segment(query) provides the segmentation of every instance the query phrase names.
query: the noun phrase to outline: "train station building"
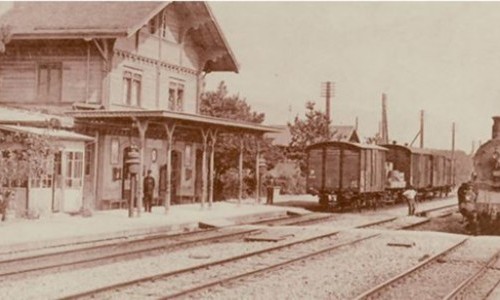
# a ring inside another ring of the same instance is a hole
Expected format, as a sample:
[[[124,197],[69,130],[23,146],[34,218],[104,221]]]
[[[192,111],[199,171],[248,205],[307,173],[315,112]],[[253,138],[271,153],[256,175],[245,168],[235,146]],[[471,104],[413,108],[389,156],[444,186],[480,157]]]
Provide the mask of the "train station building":
[[[5,115],[14,110],[28,114],[45,114],[42,120],[71,119],[70,124],[56,121],[57,127],[48,129],[43,122],[11,120],[17,127],[0,129],[23,131],[31,129],[34,134],[50,133],[58,140],[76,142],[77,146],[65,155],[60,163],[66,167],[48,174],[53,176],[46,186],[50,200],[46,200],[45,210],[70,212],[82,207],[100,209],[125,207],[131,196],[131,184],[126,162],[126,153],[134,145],[139,148],[140,157],[137,194],[140,200],[144,174],[150,169],[157,182],[153,201],[167,210],[171,204],[197,202],[210,205],[213,200],[214,153],[219,133],[237,133],[241,141],[251,139],[258,144],[265,133],[278,131],[272,127],[200,115],[200,104],[205,76],[212,72],[238,72],[239,66],[223,34],[206,2],[69,2],[62,6],[55,2],[18,2],[0,18],[5,50],[0,56],[0,104]],[[58,195],[77,199],[74,205],[56,205]],[[31,207],[37,207],[42,198],[37,194],[29,193]],[[241,182],[243,141],[240,148],[240,161],[235,161],[235,167],[239,168]],[[255,176],[259,178],[259,150],[255,155]],[[77,188],[81,193],[72,193]]]

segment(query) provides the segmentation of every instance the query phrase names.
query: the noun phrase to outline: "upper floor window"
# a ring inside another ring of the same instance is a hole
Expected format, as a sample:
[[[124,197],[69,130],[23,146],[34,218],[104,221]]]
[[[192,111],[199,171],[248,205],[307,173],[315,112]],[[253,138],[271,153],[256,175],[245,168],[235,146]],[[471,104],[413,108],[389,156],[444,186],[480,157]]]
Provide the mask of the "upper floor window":
[[[40,63],[38,66],[38,71],[37,90],[38,98],[43,101],[52,102],[57,102],[61,101],[62,79],[62,63],[58,62],[53,63]]]
[[[184,84],[183,84],[179,82],[170,82],[169,87],[168,109],[174,111],[183,111],[184,101]]]
[[[149,21],[147,25],[147,33],[154,35],[171,42],[175,43],[179,41],[180,29],[180,24],[181,20],[174,10],[166,10],[161,12]]]
[[[158,22],[159,18],[160,17],[156,16],[150,20],[148,24],[148,32],[151,34],[157,34],[158,30]]]
[[[123,85],[124,89],[123,96],[123,103],[127,105],[134,106],[140,106],[141,102],[141,89],[142,75],[136,72],[130,71],[125,71],[123,78]]]

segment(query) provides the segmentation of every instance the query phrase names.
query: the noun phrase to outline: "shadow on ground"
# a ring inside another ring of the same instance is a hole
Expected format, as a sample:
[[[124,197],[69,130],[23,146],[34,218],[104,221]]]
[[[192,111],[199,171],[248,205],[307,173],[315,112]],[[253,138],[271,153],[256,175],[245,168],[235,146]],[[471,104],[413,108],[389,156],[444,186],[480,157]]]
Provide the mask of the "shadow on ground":
[[[275,203],[273,203],[273,205],[278,206],[287,206],[301,208],[317,212],[322,210],[321,206],[317,203],[316,203],[309,201],[294,200],[290,200],[288,201],[282,201]]]

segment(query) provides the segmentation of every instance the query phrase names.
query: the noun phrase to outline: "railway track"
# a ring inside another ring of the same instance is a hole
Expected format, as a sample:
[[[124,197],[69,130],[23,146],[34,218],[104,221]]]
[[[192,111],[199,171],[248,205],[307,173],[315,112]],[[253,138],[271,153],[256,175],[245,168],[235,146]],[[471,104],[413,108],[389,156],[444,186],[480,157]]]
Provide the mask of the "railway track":
[[[17,258],[0,261],[0,279],[4,281],[13,279],[26,278],[30,276],[98,266],[109,263],[134,259],[177,250],[190,248],[221,241],[226,242],[236,240],[240,240],[245,236],[258,233],[263,227],[240,227],[204,230],[174,235],[159,235],[143,238],[139,238],[125,242],[72,249],[56,252]],[[284,225],[298,225],[311,224],[331,220],[333,216],[326,214],[310,214],[257,222],[261,225],[269,225],[273,226]],[[185,273],[176,271],[172,274],[157,275],[132,282],[127,282],[109,287],[112,290],[124,288],[128,286],[145,282],[168,276]],[[397,218],[390,217],[379,221],[352,227],[361,228],[376,224],[380,225],[389,224]],[[282,262],[281,267],[298,260],[302,260],[315,255],[307,253],[290,262]],[[105,293],[110,289],[105,288],[101,291],[92,291],[91,295]],[[336,246],[330,250],[326,247],[320,247],[327,252],[336,249]],[[381,233],[372,233],[374,238]],[[269,266],[268,270],[278,267]],[[75,295],[78,297],[86,295]]]
[[[332,240],[341,232],[334,232],[323,235],[293,242],[266,249],[192,267],[138,279],[108,286],[82,293],[71,295],[62,299],[117,299],[135,297],[146,298],[154,294],[153,298],[170,299],[182,297],[216,286],[288,266],[297,262],[306,260],[313,257],[328,253],[337,249],[358,243],[381,235],[381,233],[365,233],[362,237],[349,239],[341,242]],[[391,223],[395,218],[390,218],[383,221],[378,221],[371,224]],[[165,296],[165,291],[170,291]]]
[[[451,215],[453,212],[452,208],[458,208],[458,204],[449,204],[451,205],[440,206],[442,207],[430,208],[417,213],[416,215],[419,216],[425,217],[429,215],[430,213],[443,212],[438,216],[441,217]]]
[[[197,246],[219,240],[238,238],[259,230],[257,229],[221,229],[219,230],[207,230],[199,231],[182,235],[166,235],[146,237],[140,239],[112,244],[100,245],[82,248],[73,249],[57,252],[16,258],[0,261],[0,279],[4,280],[9,279],[14,279],[53,272],[67,271],[79,268],[91,267],[113,262],[120,260],[128,260],[170,251]]]
[[[129,240],[115,242],[103,241],[91,246],[81,245],[60,251],[56,247],[50,251],[44,250],[39,254],[26,255],[0,260],[0,279],[14,279],[53,272],[67,271],[79,268],[91,267],[121,260],[128,260],[197,246],[218,241],[226,241],[232,239],[239,239],[261,229],[255,228],[215,228],[179,234],[165,234],[136,237]],[[294,216],[262,221],[258,221],[260,225],[271,224],[283,224],[292,225],[298,223],[316,222],[327,218],[323,215],[310,215]]]
[[[358,238],[332,244],[338,232],[332,232],[327,234],[288,243],[262,250],[188,268],[122,283],[78,294],[68,296],[62,299],[106,299],[111,298],[118,299],[135,297],[146,298],[154,294],[153,298],[168,299],[179,298],[215,286],[287,266],[293,263],[323,254],[379,236],[380,233],[365,234]]]
[[[461,283],[452,291],[443,298],[443,300],[460,299],[488,299],[492,293],[500,284],[500,251],[499,251],[489,259],[487,263],[476,272],[472,274]]]
[[[452,299],[466,286],[480,273],[483,267],[479,262],[447,260],[446,256],[451,256],[452,253],[464,245],[467,239],[464,239],[459,242],[433,256],[426,259],[419,264],[408,270],[378,285],[358,296],[356,300],[375,299],[398,299],[402,298],[415,299]],[[455,290],[449,292],[456,286]],[[463,282],[463,278],[467,278]]]

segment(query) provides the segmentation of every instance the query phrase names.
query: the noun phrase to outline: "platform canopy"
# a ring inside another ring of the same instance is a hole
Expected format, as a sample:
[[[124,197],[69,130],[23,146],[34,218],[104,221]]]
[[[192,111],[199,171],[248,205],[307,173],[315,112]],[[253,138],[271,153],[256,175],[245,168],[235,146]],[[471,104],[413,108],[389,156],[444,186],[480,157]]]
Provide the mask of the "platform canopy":
[[[208,116],[160,110],[153,111],[149,110],[145,111],[125,111],[96,110],[92,111],[73,111],[66,113],[75,118],[75,122],[80,125],[92,127],[105,125],[107,129],[126,130],[125,124],[133,124],[137,121],[148,121],[150,125],[175,124],[178,128],[197,129],[219,129],[224,132],[240,133],[257,134],[257,135],[272,132],[279,132],[280,130],[274,127],[239,121]]]

